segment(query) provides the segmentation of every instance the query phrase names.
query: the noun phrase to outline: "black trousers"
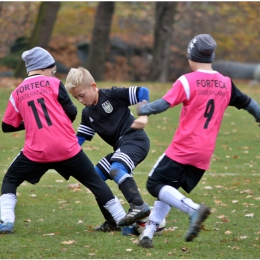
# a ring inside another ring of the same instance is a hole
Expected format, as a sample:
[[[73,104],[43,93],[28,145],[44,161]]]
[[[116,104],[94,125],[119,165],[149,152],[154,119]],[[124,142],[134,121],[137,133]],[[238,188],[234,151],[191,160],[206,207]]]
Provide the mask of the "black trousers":
[[[78,154],[71,158],[63,161],[57,162],[44,163],[36,162],[30,160],[24,156],[22,150],[20,153],[14,160],[7,171],[4,177],[1,190],[1,194],[5,194],[10,193],[16,194],[17,187],[24,181],[28,181],[29,183],[34,184],[38,183],[43,175],[50,169],[54,169],[62,176],[67,180],[72,176],[76,179],[91,191],[98,200],[104,205],[110,200],[115,198],[108,185],[103,180],[96,172],[92,163],[84,152],[81,150]]]

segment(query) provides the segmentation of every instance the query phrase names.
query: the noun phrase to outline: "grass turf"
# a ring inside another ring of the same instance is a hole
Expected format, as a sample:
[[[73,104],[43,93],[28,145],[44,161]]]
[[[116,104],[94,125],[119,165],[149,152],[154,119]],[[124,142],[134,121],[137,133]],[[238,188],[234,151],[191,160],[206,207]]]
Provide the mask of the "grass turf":
[[[190,195],[183,193],[198,203],[204,203],[212,208],[212,213],[205,223],[200,235],[192,242],[188,243],[183,240],[189,225],[188,216],[173,208],[166,218],[167,224],[166,229],[162,236],[154,237],[154,249],[145,249],[137,246],[138,236],[123,236],[118,232],[103,233],[93,232],[93,228],[103,222],[103,218],[97,206],[93,195],[73,178],[67,182],[53,170],[46,173],[37,185],[25,183],[18,188],[16,212],[16,220],[13,235],[0,235],[1,248],[0,253],[0,258],[9,259],[64,259],[84,259],[88,258],[99,259],[105,258],[110,259],[165,259],[169,258],[180,259],[196,259],[200,258],[215,259],[258,259],[260,254],[260,229],[259,224],[260,214],[259,210],[260,194],[260,176],[259,128],[252,117],[246,111],[242,111],[229,107],[226,111],[210,167],[199,184]],[[149,117],[149,122],[146,129],[151,141],[151,147],[148,158],[135,169],[134,176],[143,197],[149,205],[153,205],[154,198],[148,193],[145,187],[147,176],[154,164],[169,144],[178,125],[180,105],[159,115]],[[9,165],[23,146],[24,131],[14,133],[0,133],[0,184]],[[84,150],[94,164],[107,153],[111,152],[111,148],[102,141],[99,137],[95,136],[92,142],[83,144]],[[172,84],[165,84],[141,83],[150,89],[151,101],[161,97],[170,88]],[[259,86],[249,86],[245,84],[238,87],[256,100],[260,100]],[[0,115],[2,119],[11,89],[0,89]],[[122,202],[127,211],[128,206],[121,193],[113,182],[107,181],[113,192]],[[82,106],[73,100],[78,107],[78,116],[73,125],[76,131],[80,118]],[[109,87],[115,84],[108,83],[98,83],[98,88]],[[127,82],[117,86],[131,86]],[[131,108],[135,115],[135,106]]]

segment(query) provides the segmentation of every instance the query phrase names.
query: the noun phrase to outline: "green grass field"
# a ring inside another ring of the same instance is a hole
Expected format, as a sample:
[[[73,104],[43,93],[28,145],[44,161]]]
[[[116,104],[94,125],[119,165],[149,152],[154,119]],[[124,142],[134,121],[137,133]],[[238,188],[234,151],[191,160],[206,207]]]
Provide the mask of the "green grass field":
[[[202,180],[189,196],[193,200],[198,203],[204,203],[212,208],[212,213],[205,223],[200,235],[192,242],[188,243],[183,240],[189,225],[188,216],[173,208],[166,218],[167,224],[166,229],[162,236],[154,237],[154,249],[145,249],[137,246],[138,236],[122,236],[119,232],[103,233],[93,232],[93,228],[104,221],[92,194],[83,186],[78,184],[76,180],[72,178],[67,182],[54,171],[48,171],[37,185],[25,183],[18,188],[16,212],[16,220],[13,235],[0,235],[0,259],[7,259],[103,259],[188,259],[258,259],[260,255],[260,228],[259,224],[260,216],[259,208],[260,198],[260,129],[252,116],[246,112],[229,107],[226,112],[218,138],[210,169],[206,172]],[[151,141],[151,148],[147,159],[135,169],[134,175],[144,199],[152,206],[154,199],[148,192],[145,187],[147,176],[152,167],[171,141],[173,134],[178,125],[180,105],[159,115],[149,117],[149,122],[146,129]],[[6,134],[0,132],[0,184],[9,165],[23,146],[24,131]],[[102,142],[99,136],[95,136],[92,142],[84,143],[83,149],[95,165],[106,153],[111,152],[111,148]],[[161,97],[171,86],[171,84],[161,84],[141,83],[150,89],[151,101]],[[260,101],[259,85],[251,86],[245,84],[238,87],[256,100]],[[0,115],[2,119],[11,90],[11,89],[0,89]],[[113,192],[121,200],[127,211],[129,206],[113,181],[107,181]],[[82,106],[73,99],[74,103],[78,106],[78,116],[73,125],[76,131],[80,118]],[[116,83],[98,83],[99,88],[110,87]],[[116,85],[126,87],[133,84],[123,83]],[[135,106],[131,108],[135,115]]]

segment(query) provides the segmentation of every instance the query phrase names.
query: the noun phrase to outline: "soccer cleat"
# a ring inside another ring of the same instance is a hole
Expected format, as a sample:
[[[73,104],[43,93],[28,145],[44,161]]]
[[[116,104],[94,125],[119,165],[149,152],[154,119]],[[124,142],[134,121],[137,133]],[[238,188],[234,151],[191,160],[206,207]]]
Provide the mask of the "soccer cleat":
[[[189,229],[186,234],[185,239],[186,243],[192,241],[196,236],[197,238],[199,231],[200,233],[202,221],[203,223],[209,215],[210,213],[210,208],[205,205],[201,204],[200,206],[193,214],[190,218],[190,225]]]
[[[118,226],[124,227],[125,226],[129,226],[138,220],[138,219],[143,218],[147,216],[149,216],[150,212],[150,208],[147,203],[142,203],[144,204],[140,206],[136,206],[130,203],[130,208],[128,212],[125,217],[121,219],[118,223]]]
[[[2,221],[0,221],[0,234],[9,234],[13,232],[13,230],[12,232],[14,224],[9,222],[5,222],[5,223]]]
[[[145,237],[140,237],[140,239],[138,245],[139,246],[143,247],[144,248],[153,248],[152,239],[147,236],[143,236]]]
[[[139,234],[136,229],[135,224],[133,224],[130,226],[122,227],[122,235],[125,236],[132,235],[136,235],[138,236]]]
[[[102,225],[95,228],[94,227],[94,231],[108,232],[113,231],[121,231],[121,228],[116,225],[116,223],[111,223],[110,221],[110,223],[107,221],[105,221]]]

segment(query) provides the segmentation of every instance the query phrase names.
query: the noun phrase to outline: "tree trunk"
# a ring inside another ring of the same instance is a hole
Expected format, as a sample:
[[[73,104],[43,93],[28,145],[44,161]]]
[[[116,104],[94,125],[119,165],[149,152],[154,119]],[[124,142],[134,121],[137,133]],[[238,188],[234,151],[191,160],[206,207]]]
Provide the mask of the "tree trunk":
[[[97,10],[95,17],[94,27],[92,33],[92,38],[89,53],[86,64],[86,67],[90,72],[96,81],[104,80],[105,68],[105,63],[107,47],[109,42],[109,38],[112,20],[113,15],[115,7],[115,2],[99,2]]]
[[[167,82],[168,76],[169,67],[170,48],[172,41],[173,30],[174,18],[177,12],[177,8],[178,2],[156,2],[155,22],[154,39],[153,54],[153,58],[151,66],[151,72],[150,79],[154,81]]]
[[[30,49],[35,47],[38,46],[46,49],[50,40],[53,29],[57,16],[58,11],[60,7],[60,2],[42,2],[39,11],[36,23],[29,42],[27,49]],[[26,71],[23,60],[21,60],[14,74],[16,78],[22,77],[21,78],[27,77],[26,76]]]

